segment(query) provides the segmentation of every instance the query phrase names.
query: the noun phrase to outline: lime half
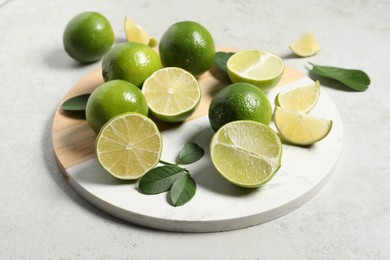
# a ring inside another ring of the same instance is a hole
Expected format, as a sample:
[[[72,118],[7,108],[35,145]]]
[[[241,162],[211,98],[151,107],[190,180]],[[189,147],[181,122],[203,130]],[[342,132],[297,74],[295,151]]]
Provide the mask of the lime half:
[[[282,93],[282,92],[277,95],[275,99],[275,104],[283,108],[300,112],[306,113],[310,111],[317,103],[320,93],[320,82],[316,80],[316,82],[307,86],[301,87],[296,88],[287,92]]]
[[[172,67],[168,67],[159,70],[152,74],[143,84],[142,91],[146,99],[151,113],[158,119],[168,122],[179,122],[184,120],[194,113],[200,103],[201,95],[200,87],[195,77],[190,73],[180,68]]]
[[[316,117],[308,114],[290,110],[284,109],[279,107],[275,107],[274,115],[274,119],[275,125],[279,133],[283,139],[293,144],[304,146],[311,145],[321,140],[327,136],[331,130],[332,126],[332,121]]]
[[[228,74],[230,79],[233,83],[239,82],[243,82],[250,83],[262,89],[262,90],[266,90],[276,85],[280,80],[283,74],[284,70],[284,63],[281,58],[274,54],[270,53],[266,51],[255,49],[252,49],[239,52],[230,57],[227,63]]]
[[[249,188],[257,187],[269,181],[279,169],[281,165],[282,145],[279,137],[270,127],[258,122],[246,120],[234,121],[223,126],[216,132],[212,139],[210,146],[210,155],[212,162],[219,173],[230,182],[238,186]]]
[[[108,122],[101,130],[96,141],[96,152],[97,160],[106,171],[116,178],[129,180],[133,179],[137,179],[141,177],[158,163],[160,159],[162,150],[162,139],[159,130],[153,121],[144,115],[137,113],[126,113],[115,117]]]

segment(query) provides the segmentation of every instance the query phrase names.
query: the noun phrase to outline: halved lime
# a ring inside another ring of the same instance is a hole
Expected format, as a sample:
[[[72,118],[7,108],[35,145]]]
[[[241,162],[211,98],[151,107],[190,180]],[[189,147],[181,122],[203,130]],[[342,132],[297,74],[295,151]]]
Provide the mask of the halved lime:
[[[320,82],[316,81],[315,83],[307,86],[301,87],[296,88],[287,92],[282,92],[277,95],[275,99],[275,104],[283,108],[300,112],[305,113],[309,112],[317,103],[320,93]]]
[[[308,114],[290,110],[284,109],[279,107],[275,107],[274,115],[274,119],[275,125],[279,133],[283,139],[291,143],[304,146],[311,145],[321,140],[326,137],[329,133],[332,127],[332,120],[328,120],[316,117]]]
[[[168,122],[178,122],[184,120],[194,113],[200,102],[201,96],[201,91],[197,80],[192,74],[180,68],[172,67],[168,67],[159,70],[152,74],[143,84],[142,91],[147,101],[151,113],[158,119]]]
[[[142,114],[129,112],[116,116],[104,125],[99,134],[96,141],[96,152],[97,160],[106,171],[116,178],[129,180],[133,179],[137,179],[141,177],[158,163],[160,159],[162,150],[162,139],[159,131],[155,123],[150,119]]]
[[[266,90],[276,85],[280,80],[284,71],[284,63],[281,58],[276,55],[266,51],[255,49],[252,49],[239,52],[230,57],[227,63],[228,74],[230,79],[233,83],[239,82],[243,82],[250,83],[262,89],[262,90]]]
[[[320,48],[312,32],[306,32],[306,33],[302,35],[299,39],[295,40],[289,47],[292,52],[298,56],[302,57],[306,57],[314,55],[320,51]]]
[[[281,165],[282,145],[279,137],[270,127],[258,122],[247,120],[234,121],[223,126],[215,133],[210,144],[210,155],[212,162],[219,173],[230,182],[236,185],[247,188],[252,188],[257,187],[269,181],[279,169]]]
[[[157,40],[154,38],[148,35],[141,26],[135,23],[132,19],[127,16],[125,18],[124,24],[124,28],[127,40],[130,42],[137,42],[145,44],[150,46],[151,47],[155,47],[157,44]]]

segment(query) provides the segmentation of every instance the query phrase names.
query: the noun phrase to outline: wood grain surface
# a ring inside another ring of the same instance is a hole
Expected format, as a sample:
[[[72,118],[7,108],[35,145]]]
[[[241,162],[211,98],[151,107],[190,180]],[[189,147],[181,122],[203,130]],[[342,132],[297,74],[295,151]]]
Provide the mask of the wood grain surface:
[[[52,126],[52,140],[56,158],[60,168],[66,176],[66,169],[95,157],[94,147],[96,136],[94,132],[90,129],[86,121],[83,113],[71,113],[61,110],[59,105],[55,113]],[[189,121],[207,114],[211,99],[216,92],[222,88],[230,84],[229,79],[225,73],[219,70],[214,63],[210,70],[203,74],[198,79],[202,93],[202,98],[199,106],[195,113],[183,123]],[[101,68],[97,68],[77,82],[62,99],[59,104],[71,97],[87,93],[91,93],[96,87],[103,83]],[[303,77],[304,75],[290,67],[286,66],[281,80],[278,86],[294,81]],[[170,127],[175,127],[180,124],[171,124],[160,122],[157,120],[153,119],[156,123],[161,131]],[[218,51],[236,51],[228,48],[219,48]]]

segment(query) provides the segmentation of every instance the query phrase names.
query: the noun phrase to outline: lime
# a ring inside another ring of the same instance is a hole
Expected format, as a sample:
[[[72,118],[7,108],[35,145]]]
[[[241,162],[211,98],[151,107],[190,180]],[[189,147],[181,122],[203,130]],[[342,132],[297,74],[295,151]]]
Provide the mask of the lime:
[[[95,12],[83,12],[72,18],[67,24],[63,34],[63,42],[64,48],[68,55],[80,62],[85,63],[93,62],[101,59],[110,49],[114,42],[114,34],[111,26],[109,22],[102,14]]]
[[[248,83],[234,83],[218,91],[214,96],[210,104],[208,114],[211,127],[216,131],[225,124],[237,120],[253,120],[268,125],[272,118],[272,110],[271,105],[267,97],[262,90]]]
[[[184,120],[194,113],[200,102],[201,96],[201,91],[198,82],[192,74],[180,68],[172,67],[168,67],[159,70],[152,74],[144,83],[142,91],[146,99],[151,113],[158,119],[169,122],[178,122]]]
[[[314,55],[320,51],[320,48],[312,32],[306,32],[306,33],[302,35],[299,39],[295,40],[289,47],[291,51],[295,54],[300,57],[306,57]]]
[[[97,138],[96,143],[96,156],[98,161],[105,170],[115,177],[121,179],[137,179],[141,177],[158,163],[160,159],[162,150],[162,140],[161,135],[155,123],[147,117],[138,113],[124,113],[113,118],[104,125]]]
[[[311,145],[321,140],[326,137],[329,133],[332,127],[332,121],[316,117],[308,114],[290,110],[284,109],[279,107],[275,107],[274,115],[274,119],[275,125],[279,133],[283,139],[293,144],[304,146]]]
[[[125,17],[124,28],[127,40],[130,42],[137,42],[145,44],[151,46],[149,47],[153,47],[157,45],[157,43],[156,39],[151,37],[145,32],[141,26],[137,24],[131,19],[127,16]]]
[[[287,92],[282,92],[277,95],[275,99],[275,104],[283,108],[300,112],[306,113],[310,111],[317,103],[320,93],[320,82],[316,80],[316,83],[307,86],[301,87],[296,88]]]
[[[159,51],[164,66],[169,67],[179,67],[184,69],[196,76],[198,76],[208,70],[212,65],[214,61],[215,51],[215,47],[213,39],[211,35],[207,29],[198,23],[193,21],[183,21],[174,24],[167,29],[160,40]]]
[[[137,112],[146,115],[148,114],[148,108],[146,100],[139,88],[128,82],[121,80],[112,80],[101,85],[94,90],[87,101],[86,110],[86,118],[90,126],[95,133],[98,134],[102,126],[113,117],[126,112]]]
[[[145,80],[154,72],[162,67],[162,65],[158,54],[150,47],[144,44],[135,42],[120,43],[114,47],[104,56],[102,64],[102,72],[105,81],[116,79],[120,79],[125,80],[135,85],[140,88]]]
[[[262,89],[263,90],[267,90],[272,87],[276,85],[280,80],[283,74],[284,70],[284,63],[281,58],[273,54],[266,51],[255,49],[251,49],[249,50],[245,50],[238,52],[229,58],[227,65],[228,74],[230,79],[233,83],[239,82],[243,82],[250,83]]]
[[[213,164],[219,173],[230,182],[241,187],[252,188],[257,187],[269,181],[279,169],[281,165],[282,145],[279,137],[270,127],[258,122],[243,120],[239,120],[227,124],[220,128],[214,135],[210,144],[210,156]]]

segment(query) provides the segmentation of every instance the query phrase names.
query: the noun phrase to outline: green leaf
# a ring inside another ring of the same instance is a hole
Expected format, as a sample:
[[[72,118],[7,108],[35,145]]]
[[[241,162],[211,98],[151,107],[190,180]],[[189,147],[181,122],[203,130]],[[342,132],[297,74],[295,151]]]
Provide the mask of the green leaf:
[[[190,143],[186,143],[182,149],[179,155],[178,162],[176,163],[181,164],[190,164],[195,162],[202,158],[204,154],[204,150],[198,145],[192,142],[188,142]]]
[[[83,95],[76,96],[68,99],[62,103],[61,108],[62,109],[68,111],[82,111],[86,109],[86,107],[87,101],[90,95],[91,94],[81,94]]]
[[[218,68],[223,71],[227,73],[227,62],[230,57],[236,53],[232,52],[216,52],[215,57],[215,61]]]
[[[184,170],[177,166],[171,165],[163,166],[157,167],[149,171],[140,179],[139,184],[139,188],[143,193],[148,194],[156,194],[161,193],[167,191],[171,188],[173,183],[175,182],[177,178],[184,174]]]
[[[188,174],[184,174],[177,178],[176,180],[173,184],[170,191],[170,196],[173,206],[179,206],[183,205],[192,199],[196,192],[196,184],[192,177]]]
[[[342,83],[348,87],[357,91],[363,91],[367,89],[370,83],[370,79],[368,75],[364,72],[360,70],[339,68],[327,66],[321,66],[310,63],[313,67],[312,71],[316,74],[325,77],[333,79],[338,81]]]

